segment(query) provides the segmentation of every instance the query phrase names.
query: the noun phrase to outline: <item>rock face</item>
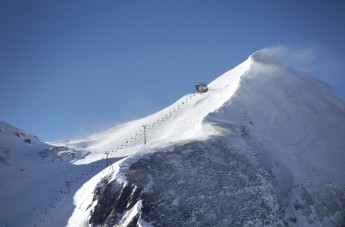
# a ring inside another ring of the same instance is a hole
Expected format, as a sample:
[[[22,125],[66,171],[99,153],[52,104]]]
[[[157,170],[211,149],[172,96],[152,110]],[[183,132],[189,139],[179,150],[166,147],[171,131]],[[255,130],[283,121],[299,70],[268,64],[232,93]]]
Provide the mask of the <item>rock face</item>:
[[[132,217],[131,223],[135,224],[142,219],[154,226],[243,226],[247,225],[290,226],[299,221],[294,213],[301,212],[309,225],[324,221],[333,217],[333,224],[341,227],[344,223],[345,189],[332,184],[315,187],[301,185],[295,189],[299,196],[292,202],[295,210],[291,213],[285,205],[276,188],[276,176],[270,171],[261,166],[258,159],[258,154],[250,150],[245,151],[231,146],[225,138],[214,138],[206,142],[193,142],[168,148],[169,152],[165,150],[154,153],[149,159],[141,159],[132,165],[126,175],[128,181],[126,185],[119,185],[116,181],[100,183],[94,192],[98,202],[91,216],[90,224],[112,226],[125,221],[121,217],[140,201],[143,205],[136,215]]]
[[[156,226],[182,225],[191,226],[240,226],[253,223],[260,225],[276,225],[283,224],[283,210],[274,192],[270,174],[256,164],[255,158],[250,157],[229,146],[224,139],[213,139],[207,143],[201,142],[194,142],[179,146],[175,146],[169,153],[160,152],[156,153],[148,160],[141,160],[132,166],[129,173],[136,172],[135,177],[128,176],[129,180],[140,183],[144,179],[153,179],[153,184],[149,191],[141,195],[143,201],[142,218]]]
[[[273,188],[271,174],[257,165],[255,156],[251,157],[251,153],[243,154],[232,148],[222,139],[213,139],[207,143],[201,142],[194,142],[170,148],[168,153],[163,151],[155,153],[148,159],[142,159],[132,165],[126,175],[129,184],[120,187],[112,182],[108,182],[97,188],[95,193],[99,201],[93,212],[90,220],[91,224],[101,224],[112,225],[127,210],[131,209],[134,203],[141,200],[143,204],[139,214],[141,218],[155,226],[172,226],[170,224],[186,226],[236,226],[254,223],[261,225],[282,225],[284,221],[284,210]],[[142,187],[148,190],[142,191]]]
[[[0,165],[3,165],[8,166],[9,164],[8,162],[10,151],[9,149],[0,148]]]
[[[127,185],[120,185],[113,182],[108,182],[104,180],[96,187],[94,200],[96,199],[100,200],[92,212],[91,217],[89,221],[90,224],[99,225],[106,224],[110,226],[114,225],[120,222],[123,213],[133,208],[137,201],[141,191],[140,189],[134,186],[126,184]]]
[[[39,152],[39,156],[43,159],[42,160],[46,159],[50,159],[52,162],[59,161],[63,161],[70,160],[76,157],[81,157],[80,152],[78,152],[73,149],[67,148],[69,147],[59,146],[52,146]]]

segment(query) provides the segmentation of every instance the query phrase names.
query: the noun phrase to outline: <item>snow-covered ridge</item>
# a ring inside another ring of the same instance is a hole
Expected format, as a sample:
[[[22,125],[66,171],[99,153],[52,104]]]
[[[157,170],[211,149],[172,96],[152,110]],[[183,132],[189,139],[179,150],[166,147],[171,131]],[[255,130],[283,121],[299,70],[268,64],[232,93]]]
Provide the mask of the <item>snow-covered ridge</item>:
[[[147,141],[152,144],[161,144],[167,137],[170,142],[189,139],[189,137],[194,139],[199,136],[203,138],[218,133],[206,124],[201,124],[204,118],[210,113],[214,112],[232,97],[240,84],[241,78],[250,68],[254,64],[281,64],[278,60],[266,51],[258,51],[253,54],[245,61],[241,64],[225,73],[213,81],[208,86],[209,92],[203,94],[193,93],[184,96],[170,106],[156,113],[144,118],[130,122],[90,136],[86,138],[64,142],[57,142],[52,144],[66,146],[91,151],[91,155],[108,151],[117,156],[122,156],[135,153],[139,148],[133,148],[143,144],[144,140],[144,130],[143,126],[146,126]],[[207,132],[199,132],[203,127]]]
[[[187,139],[190,137],[194,139],[199,135],[203,138],[218,133],[206,124],[200,124],[206,116],[221,107],[225,102],[229,100],[238,88],[242,77],[250,68],[254,64],[279,64],[278,60],[268,53],[264,51],[258,51],[253,54],[245,61],[241,64],[220,76],[209,84],[209,92],[202,94],[192,93],[184,96],[170,106],[160,111],[145,118],[133,121],[90,136],[86,138],[65,142],[53,143],[53,144],[66,146],[91,151],[91,155],[108,151],[117,156],[122,156],[135,153],[139,148],[133,148],[143,144],[144,140],[144,130],[143,126],[146,126],[147,140],[152,144],[161,144],[166,137],[170,142]],[[203,127],[207,132],[199,133]]]
[[[26,132],[8,124],[3,121],[0,121],[0,143],[3,144],[7,143],[9,147],[15,143],[11,143],[8,141],[13,140],[15,140],[19,143],[22,139],[22,141],[27,143],[28,144],[39,144],[41,143],[38,137],[36,136],[34,136]]]
[[[221,107],[235,92],[240,82],[241,77],[249,68],[253,61],[249,57],[244,63],[225,73],[208,85],[209,91],[203,94],[195,93],[188,94],[184,96],[170,106],[160,111],[145,118],[133,121],[100,133],[95,134],[83,139],[66,142],[54,143],[57,145],[62,145],[86,150],[91,152],[90,157],[93,155],[96,161],[98,154],[102,154],[106,151],[110,151],[111,155],[116,156],[125,156],[135,153],[140,150],[144,142],[144,126],[146,126],[145,132],[147,137],[147,141],[152,146],[159,146],[165,143],[198,138],[202,139],[217,133],[215,129],[206,124],[201,124],[204,118],[210,113]]]
[[[15,159],[22,155],[26,155],[30,156],[31,152],[42,150],[50,146],[40,141],[38,137],[32,135],[24,131],[6,123],[0,120],[0,165],[11,165],[11,159]],[[25,151],[25,153],[22,152]]]

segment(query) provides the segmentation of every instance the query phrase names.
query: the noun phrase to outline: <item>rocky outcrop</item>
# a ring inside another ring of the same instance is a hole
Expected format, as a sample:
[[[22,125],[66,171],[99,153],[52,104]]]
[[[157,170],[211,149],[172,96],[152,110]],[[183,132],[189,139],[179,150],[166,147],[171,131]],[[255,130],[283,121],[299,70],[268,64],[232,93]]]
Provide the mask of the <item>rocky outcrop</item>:
[[[125,212],[131,210],[137,202],[141,192],[141,189],[133,185],[128,184],[124,184],[120,185],[113,181],[108,183],[107,180],[103,180],[96,188],[94,192],[94,200],[98,199],[98,202],[91,213],[91,217],[88,223],[95,225],[101,225],[112,226],[120,222]],[[129,222],[131,226],[136,226],[139,216],[135,214],[135,217]]]
[[[137,222],[143,220],[157,226],[239,226],[247,224],[272,225],[284,225],[284,210],[274,191],[270,174],[258,166],[244,154],[240,153],[218,140],[211,143],[194,142],[184,145],[175,146],[167,151],[153,153],[149,158],[141,159],[132,165],[126,174],[127,184],[120,185],[114,181],[101,183],[95,188],[94,199],[99,201],[91,213],[90,223],[95,225],[114,226],[112,225],[127,226],[121,219],[138,201],[142,201],[141,209],[132,219],[131,225],[135,226]]]
[[[276,177],[270,170],[262,166],[258,159],[258,154],[249,147],[234,147],[225,139],[214,138],[206,142],[197,141],[170,147],[138,160],[131,165],[125,175],[126,183],[120,184],[115,181],[104,180],[98,184],[94,192],[94,201],[98,201],[91,213],[90,224],[105,226],[136,226],[141,222],[150,223],[154,226],[292,226],[299,223],[301,216],[311,224],[321,223],[331,218],[337,221],[331,222],[336,226],[342,226],[345,219],[344,209],[345,205],[345,195],[343,190],[335,185],[322,185],[318,186],[306,185],[296,185],[294,194],[298,197],[290,198],[291,204],[287,204],[282,200],[288,200],[288,197],[282,197],[277,190]],[[243,140],[242,136],[238,134],[239,139]],[[140,203],[140,207],[134,207]]]
[[[53,163],[56,160],[63,161],[72,159],[79,155],[80,152],[77,152],[73,149],[63,146],[53,146],[39,152],[39,154],[42,159],[42,160],[50,158]]]
[[[3,165],[8,166],[9,164],[8,162],[10,150],[8,149],[0,148],[0,166]]]

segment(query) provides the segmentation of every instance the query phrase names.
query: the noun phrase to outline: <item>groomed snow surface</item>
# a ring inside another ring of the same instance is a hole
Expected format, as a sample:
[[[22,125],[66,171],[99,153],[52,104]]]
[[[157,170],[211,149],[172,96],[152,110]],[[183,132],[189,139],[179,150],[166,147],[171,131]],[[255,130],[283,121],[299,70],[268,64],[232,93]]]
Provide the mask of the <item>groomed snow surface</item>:
[[[135,224],[142,226],[259,226],[263,225],[314,226],[345,226],[345,139],[345,105],[341,98],[330,86],[307,75],[284,66],[267,51],[263,50],[253,54],[243,63],[219,77],[208,85],[209,92],[187,94],[170,106],[150,116],[77,140],[46,144],[27,133],[1,122],[0,127],[0,165],[1,171],[0,202],[0,221],[2,226],[66,226],[112,225],[127,226]]]

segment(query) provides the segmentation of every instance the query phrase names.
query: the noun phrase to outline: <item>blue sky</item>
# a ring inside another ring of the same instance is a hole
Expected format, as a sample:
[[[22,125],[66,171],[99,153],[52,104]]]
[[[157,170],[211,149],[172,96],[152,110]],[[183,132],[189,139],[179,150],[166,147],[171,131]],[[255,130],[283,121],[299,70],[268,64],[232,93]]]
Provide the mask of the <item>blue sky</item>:
[[[193,91],[195,83],[199,81],[209,83],[221,74],[242,62],[252,53],[263,48],[271,47],[278,48],[283,62],[288,65],[307,72],[333,86],[345,97],[345,33],[344,29],[345,17],[345,1],[340,0],[324,1],[313,0],[307,1],[294,0],[288,1],[264,0],[260,1],[202,0],[132,0],[90,1],[2,0],[0,4],[0,119],[34,134],[46,141],[80,137],[124,122],[145,116],[166,107],[183,95]]]

